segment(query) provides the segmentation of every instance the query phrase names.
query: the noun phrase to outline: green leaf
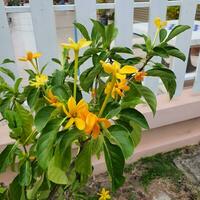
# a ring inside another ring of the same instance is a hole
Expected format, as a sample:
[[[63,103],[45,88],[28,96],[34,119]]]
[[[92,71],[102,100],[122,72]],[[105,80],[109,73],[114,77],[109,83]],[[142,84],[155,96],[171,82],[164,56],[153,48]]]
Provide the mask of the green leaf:
[[[13,72],[10,70],[6,68],[2,67],[0,67],[0,72],[1,72],[5,74],[13,80],[15,80],[15,76]]]
[[[183,61],[187,60],[186,59],[185,55],[178,49],[172,46],[169,46],[165,47],[166,50],[170,56],[176,57],[182,60]]]
[[[66,84],[64,85],[60,85],[52,87],[52,91],[54,95],[58,97],[59,100],[63,102],[63,101],[66,102],[71,96],[72,95],[70,87]]]
[[[130,48],[126,47],[113,47],[110,51],[113,53],[122,53],[129,54],[133,54],[133,52]]]
[[[66,175],[66,171],[63,170],[58,167],[56,161],[55,162],[55,157],[53,157],[49,163],[48,168],[48,173],[47,171],[48,178],[49,180],[57,184],[61,184],[66,185],[68,183],[68,179]]]
[[[7,58],[8,59],[4,59],[2,63],[3,64],[11,63],[15,63],[16,62],[12,60]]]
[[[60,138],[58,143],[56,147],[55,154],[55,159],[57,166],[61,169],[65,171],[67,170],[71,161],[71,146],[74,141],[78,139],[78,138],[81,134],[81,132],[80,131],[76,129],[72,129],[72,130],[63,131],[62,134],[61,138]]]
[[[36,88],[35,88],[31,89],[31,90],[28,94],[27,98],[27,102],[30,108],[33,109],[36,104],[40,94],[40,90]]]
[[[31,164],[29,160],[26,160],[22,165],[20,168],[19,181],[20,185],[23,186],[29,186],[31,182],[32,178],[32,169]]]
[[[96,20],[91,19],[92,23],[93,23],[94,27],[100,34],[104,41],[105,41],[106,36],[105,33],[105,29],[104,25],[100,22]]]
[[[55,86],[59,85],[63,85],[65,81],[65,72],[62,70],[58,70],[56,69],[54,73],[53,72],[52,77],[51,84]]]
[[[79,153],[75,161],[75,167],[76,171],[82,175],[87,176],[88,176],[92,173],[92,169],[91,156],[92,155],[91,148],[91,143],[86,143],[83,147],[83,148]]]
[[[139,143],[140,143],[142,134],[142,129],[137,123],[131,122],[130,121],[130,125],[134,128],[133,129],[131,133],[131,137],[135,148]]]
[[[40,110],[39,111],[36,115],[35,118],[35,125],[36,129],[40,132],[46,125],[51,118],[51,116],[52,112],[56,109],[55,108],[51,106],[48,106],[44,107]]]
[[[37,142],[36,151],[37,149],[36,153],[38,160],[38,162],[42,169],[46,169],[48,167],[49,163],[53,156],[53,149],[54,143],[56,139],[57,133],[61,125],[61,122],[64,120],[62,119],[55,119],[50,121],[45,125],[47,126],[43,129],[42,133]]]
[[[30,111],[26,110],[23,106],[18,103],[16,103],[16,107],[15,110],[22,124],[23,134],[21,136],[21,142],[23,143],[29,136],[32,132],[33,122],[33,117]]]
[[[179,25],[175,26],[169,34],[166,40],[164,41],[167,42],[169,41],[181,33],[191,28],[190,26],[186,25]]]
[[[154,54],[161,57],[162,58],[168,58],[169,57],[168,50],[167,52],[164,48],[160,47],[156,46],[158,47],[154,47],[153,50]]]
[[[131,83],[133,86],[141,96],[143,96],[145,100],[151,109],[154,115],[155,115],[156,112],[157,102],[155,94],[147,87],[140,84],[136,84],[132,82]]]
[[[42,175],[42,176],[37,178],[35,183],[34,184],[32,188],[27,190],[27,198],[31,200],[36,199],[37,199],[37,193],[42,184],[44,179],[44,175]]]
[[[93,48],[88,48],[86,51],[85,49],[84,56],[90,56],[98,53],[102,50],[101,49],[92,47]]]
[[[149,129],[149,126],[143,114],[138,111],[139,110],[133,109],[125,109],[121,111],[119,115],[120,115],[120,117],[124,118],[124,119],[138,123],[139,125],[145,129]]]
[[[22,78],[18,78],[15,83],[14,86],[14,91],[15,93],[19,92],[19,86],[23,79]]]
[[[133,108],[138,105],[140,104],[144,104],[145,102],[140,98],[142,97],[135,97],[132,99],[126,100],[126,98],[123,98],[121,103],[121,107],[122,109],[129,108]]]
[[[15,178],[9,186],[8,195],[8,199],[11,200],[23,200],[23,194],[22,190],[23,190],[21,185],[19,183],[19,175],[15,177]]]
[[[103,116],[105,116],[105,118],[110,119],[115,116],[121,111],[121,107],[120,107],[119,103],[113,102],[109,102],[111,103],[108,103],[104,111]]]
[[[132,155],[134,149],[133,142],[130,135],[129,131],[124,127],[120,125],[114,125],[112,126],[108,129],[111,134],[115,139],[116,140],[118,145],[121,149],[123,153],[123,154],[126,159]]]
[[[125,162],[125,161],[121,148],[118,146],[110,143],[108,139],[106,138],[104,138],[104,155],[108,172],[109,174],[112,179],[112,190],[115,191],[121,186],[122,186],[125,180],[123,173]]]
[[[9,166],[13,163],[15,155],[15,150],[16,152],[17,146],[18,144],[16,143],[11,145],[7,145],[7,147],[1,152],[0,157],[0,164],[1,162],[0,169],[0,173],[5,172],[8,166]]]
[[[152,38],[146,36],[144,37],[147,51],[150,52],[152,48],[151,39]]]
[[[160,77],[160,78],[162,81],[165,87],[169,94],[170,98],[170,99],[174,96],[176,89],[176,77],[174,73],[170,69],[162,68],[157,69],[159,68],[155,69],[152,69],[147,71],[148,76],[151,76]]]
[[[90,37],[88,32],[85,26],[79,23],[74,23],[75,26],[80,32],[86,40],[90,40]]]
[[[165,29],[161,29],[159,33],[160,43],[162,43],[166,37],[167,35],[167,30]]]
[[[106,48],[110,49],[111,42],[116,38],[118,31],[116,27],[115,28],[114,23],[110,24],[106,27],[105,33],[106,35],[106,45],[105,43]]]
[[[56,58],[52,58],[52,61],[57,64],[61,66],[62,65],[60,60]]]

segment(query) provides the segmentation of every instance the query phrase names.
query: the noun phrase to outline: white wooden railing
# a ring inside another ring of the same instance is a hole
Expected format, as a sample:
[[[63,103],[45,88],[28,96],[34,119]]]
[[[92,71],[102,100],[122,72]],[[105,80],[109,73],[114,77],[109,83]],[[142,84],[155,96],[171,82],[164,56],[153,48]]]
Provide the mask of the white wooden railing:
[[[76,15],[76,21],[82,23],[90,29],[91,27],[90,18],[96,19],[96,9],[115,9],[115,22],[119,32],[119,34],[115,42],[116,45],[124,46],[123,45],[131,47],[134,42],[133,39],[133,24],[134,8],[138,8],[149,7],[150,10],[149,15],[149,20],[148,33],[152,38],[155,33],[155,28],[153,24],[153,19],[158,16],[165,21],[167,6],[172,6],[179,5],[181,9],[179,20],[179,24],[185,24],[193,27],[197,5],[200,4],[200,0],[182,0],[178,1],[158,0],[150,0],[150,2],[135,2],[132,0],[115,0],[115,3],[108,3],[96,4],[96,0],[75,0],[75,5],[53,5],[52,0],[31,0],[30,5],[15,7],[16,6],[10,7],[4,6],[3,0],[0,0],[0,60],[7,58],[15,59],[15,55],[14,51],[12,38],[10,32],[7,16],[8,13],[23,13],[27,12],[31,13],[32,18],[33,30],[37,51],[43,52],[43,56],[40,62],[44,64],[52,58],[58,56],[58,50],[55,20],[54,11],[75,11]],[[177,59],[173,59],[172,65],[170,66],[174,71],[177,77],[177,87],[176,96],[181,95],[185,78],[187,62],[183,62]],[[188,59],[192,33],[192,29],[189,30],[175,40],[175,46],[181,49],[186,54]],[[200,55],[198,59],[197,69],[195,73],[193,89],[194,92],[200,92]],[[152,78],[147,78],[146,82],[156,93],[158,90],[158,79]],[[16,66],[11,66],[17,75],[18,71]],[[200,30],[199,32],[199,38],[200,36]]]

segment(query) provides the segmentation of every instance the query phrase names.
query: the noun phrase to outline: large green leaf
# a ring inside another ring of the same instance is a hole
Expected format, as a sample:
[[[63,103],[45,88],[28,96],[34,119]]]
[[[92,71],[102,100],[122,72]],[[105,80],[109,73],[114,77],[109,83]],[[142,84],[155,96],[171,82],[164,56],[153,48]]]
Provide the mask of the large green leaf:
[[[37,130],[40,131],[43,129],[51,118],[51,116],[52,112],[56,109],[55,108],[51,106],[46,106],[48,107],[44,107],[40,110],[39,111],[36,115],[35,118],[35,125]]]
[[[90,37],[88,32],[85,26],[79,23],[74,23],[75,26],[81,33],[86,40],[90,40]]]
[[[106,35],[106,42],[105,47],[109,49],[110,49],[111,42],[116,38],[118,31],[114,24],[114,23],[110,24],[106,27],[105,33]]]
[[[138,111],[139,110],[133,109],[123,109],[120,113],[119,115],[124,119],[138,123],[142,128],[147,129],[149,128],[148,124],[143,114]]]
[[[91,19],[92,23],[93,23],[94,27],[100,34],[104,41],[105,41],[106,36],[105,29],[104,25],[100,22],[96,20]]]
[[[92,171],[91,155],[92,155],[91,149],[91,145],[90,143],[86,143],[83,147],[81,151],[79,153],[75,161],[75,167],[76,171],[82,175],[87,176],[89,176],[92,172]]]
[[[165,29],[161,29],[159,33],[160,42],[163,42],[167,35],[167,30]]]
[[[7,68],[3,67],[0,67],[0,72],[4,73],[5,74],[13,80],[15,80],[15,76],[13,72]]]
[[[121,111],[121,107],[120,107],[119,103],[115,102],[111,102],[107,104],[105,109],[103,115],[104,116],[108,119],[110,119],[115,116]]]
[[[155,116],[157,104],[157,102],[155,94],[147,87],[140,84],[137,84],[132,82],[131,84],[133,85],[133,86],[141,96],[143,96],[147,104],[148,104],[152,111]]]
[[[169,34],[166,40],[164,41],[167,42],[169,41],[181,33],[191,28],[189,27],[191,26],[185,25],[178,25],[176,26],[175,26]]]
[[[33,88],[28,94],[27,98],[27,102],[30,108],[33,109],[36,104],[40,94],[40,90],[36,88]]]
[[[112,136],[114,137],[117,142],[117,143],[121,149],[123,153],[125,158],[127,158],[131,156],[133,152],[134,148],[132,138],[131,140],[130,132],[124,127],[120,125],[114,125],[112,126],[108,129]]]
[[[142,129],[138,124],[134,122],[130,122],[130,126],[131,125],[133,129],[131,133],[131,137],[135,148],[139,143],[140,143],[142,134]]]
[[[31,182],[32,178],[32,169],[31,164],[29,160],[26,160],[22,165],[20,168],[19,181],[20,185],[23,186],[29,186]]]
[[[17,151],[17,146],[18,144],[16,143],[11,145],[7,145],[7,147],[1,152],[0,157],[0,173],[5,172],[8,166],[9,166],[13,163],[15,155],[16,149]]]
[[[118,146],[110,143],[110,141],[106,138],[104,138],[104,153],[107,169],[109,174],[112,179],[112,190],[115,191],[121,186],[122,186],[125,180],[123,173],[125,162],[125,161],[121,148]]]
[[[166,47],[165,48],[166,50],[170,56],[176,57],[182,60],[183,61],[187,60],[186,59],[186,57],[180,50],[173,46],[169,45]]]
[[[32,135],[33,121],[33,117],[31,113],[31,112],[26,109],[21,105],[18,103],[16,103],[16,107],[15,110],[20,120],[21,120],[23,132],[21,136],[21,142],[25,142],[27,138],[28,138],[31,133]]]
[[[66,102],[67,102],[67,101],[70,97],[72,94],[72,92],[69,86],[70,85],[64,84],[66,85],[53,86],[52,89],[53,94],[57,97],[58,97],[59,101],[64,102],[62,101]]]
[[[15,177],[15,178],[9,186],[8,195],[8,199],[11,200],[25,200],[24,197],[23,193],[23,189],[21,185],[19,183],[19,175]]]
[[[113,53],[122,53],[129,54],[133,54],[133,52],[130,48],[126,47],[113,47],[110,51]]]
[[[71,161],[71,146],[74,141],[78,139],[78,138],[81,134],[80,130],[74,129],[73,129],[69,131],[63,131],[58,143],[55,150],[55,159],[57,166],[61,169],[66,171],[69,166],[69,165]]]
[[[53,156],[53,148],[57,133],[61,125],[61,123],[63,119],[56,119],[49,121],[46,126],[43,130],[42,133],[37,142],[37,147],[36,145],[37,152],[36,152],[39,165],[43,168],[41,169],[45,169],[47,168],[49,163]]]
[[[53,157],[49,163],[48,168],[48,179],[53,182],[57,184],[62,184],[66,185],[68,183],[68,179],[66,175],[66,171],[63,170],[58,167],[56,161],[55,162],[55,157]]]
[[[169,69],[164,68],[161,68],[157,69],[152,69],[147,71],[148,76],[151,76],[160,77],[160,78],[162,81],[165,87],[169,94],[170,98],[170,99],[174,96],[176,89],[176,77],[174,73]]]

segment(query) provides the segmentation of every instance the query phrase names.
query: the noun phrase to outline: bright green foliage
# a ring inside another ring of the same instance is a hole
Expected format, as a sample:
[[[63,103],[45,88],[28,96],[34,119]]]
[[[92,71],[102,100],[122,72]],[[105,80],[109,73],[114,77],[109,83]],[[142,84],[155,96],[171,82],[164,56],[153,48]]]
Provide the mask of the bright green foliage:
[[[7,65],[14,62],[6,58],[0,65],[0,112],[2,119],[7,121],[11,137],[16,143],[7,145],[0,155],[0,172],[5,172],[8,166],[14,166],[17,159],[18,164],[15,168],[17,175],[8,188],[0,188],[0,197],[10,200],[55,199],[88,199],[79,193],[81,187],[86,184],[93,171],[92,160],[93,155],[100,159],[104,155],[106,166],[111,179],[113,192],[125,182],[124,171],[125,160],[132,156],[135,148],[140,142],[142,129],[148,129],[149,125],[143,114],[136,107],[141,104],[146,104],[155,116],[157,104],[156,96],[148,87],[143,85],[143,77],[160,77],[171,99],[176,91],[176,76],[166,65],[159,63],[154,63],[151,59],[157,56],[163,59],[173,56],[185,61],[185,56],[179,49],[167,43],[172,39],[188,29],[188,26],[177,25],[169,34],[163,27],[159,29],[153,42],[149,36],[141,35],[144,40],[143,44],[132,46],[145,52],[145,58],[135,56],[132,48],[111,45],[118,34],[117,28],[112,24],[105,26],[98,21],[92,20],[93,27],[91,33],[81,23],[75,23],[75,26],[84,38],[76,43],[70,39],[68,44],[62,44],[63,48],[61,59],[51,58],[56,69],[51,75],[44,74],[48,65],[40,66],[38,60],[41,54],[28,52],[26,56],[19,60],[29,62],[33,69],[27,69],[29,84],[24,86],[21,78],[16,77]],[[72,48],[75,58],[69,58],[69,52]],[[161,43],[155,44],[158,36]],[[87,103],[83,100],[87,92]],[[86,51],[78,51],[87,46]],[[81,66],[87,62],[87,68]]]

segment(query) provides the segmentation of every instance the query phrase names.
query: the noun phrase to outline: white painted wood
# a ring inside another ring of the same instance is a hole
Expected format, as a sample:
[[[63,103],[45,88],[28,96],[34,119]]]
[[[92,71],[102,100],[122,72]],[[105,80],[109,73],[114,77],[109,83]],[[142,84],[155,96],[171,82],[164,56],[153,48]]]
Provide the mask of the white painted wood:
[[[116,26],[118,29],[118,35],[116,39],[115,44],[117,46],[126,46],[131,48],[132,46],[132,42],[133,32],[132,28],[133,20],[133,1],[131,0],[115,0],[115,20]]]
[[[172,68],[176,75],[177,79],[177,89],[175,95],[176,96],[177,96],[181,95],[183,88],[185,75],[186,71],[187,63],[189,52],[191,41],[192,33],[192,29],[189,29],[177,37],[175,45],[178,48],[186,55],[186,61],[184,62],[178,59],[173,58]],[[179,24],[189,25],[189,26],[193,27],[194,23],[195,16],[196,12],[197,4],[197,0],[182,0],[181,3],[181,8],[179,20]]]
[[[149,17],[148,30],[148,34],[151,38],[152,41],[154,41],[155,36],[156,32],[156,28],[154,24],[154,20],[156,17],[160,17],[162,21],[163,20],[166,20],[166,16],[167,6],[168,0],[161,0],[163,1],[157,0],[150,0],[150,6]],[[146,77],[144,83],[146,85],[156,94],[158,93],[159,78],[151,77]],[[155,62],[159,62],[162,60],[159,58],[154,58],[153,61]],[[156,44],[158,41],[157,39]],[[159,4],[159,8],[158,6]]]
[[[78,22],[82,24],[87,27],[87,28],[90,32],[92,28],[92,21],[91,23],[90,19],[96,19],[96,0],[75,0],[76,19],[76,22]],[[79,36],[80,38],[80,35]]]
[[[57,37],[56,35],[55,20],[54,12],[53,7],[53,0],[44,1],[38,0],[32,0],[31,2],[30,0],[31,11],[32,17],[33,29],[35,36],[36,45],[37,51],[41,52],[42,53],[42,57],[39,61],[40,65],[42,66],[51,61],[51,58],[56,57],[58,56]],[[47,73],[51,73],[53,71],[53,67],[49,65],[49,67],[47,67]]]
[[[196,92],[200,92],[200,53],[199,56],[197,66],[195,77],[194,85],[193,86],[193,91]]]
[[[0,0],[0,64],[4,59],[8,58],[14,60],[15,60],[14,53],[14,49],[13,47],[11,35],[8,23],[8,20],[6,14],[3,0]],[[9,64],[9,68],[14,72],[17,77],[18,74],[17,69],[15,64]]]

